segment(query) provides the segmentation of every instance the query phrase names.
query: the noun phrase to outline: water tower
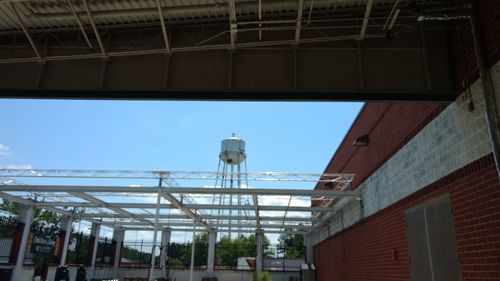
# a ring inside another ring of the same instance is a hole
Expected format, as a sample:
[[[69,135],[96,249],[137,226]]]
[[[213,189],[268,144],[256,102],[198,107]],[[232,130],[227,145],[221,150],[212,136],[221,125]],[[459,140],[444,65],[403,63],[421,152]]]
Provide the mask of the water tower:
[[[246,160],[245,141],[237,137],[233,132],[232,136],[221,141],[221,150],[219,156],[219,162],[217,174],[217,179],[215,186],[219,188],[242,188],[242,180],[246,180],[246,173],[241,172],[243,167],[246,171]],[[213,204],[237,206],[249,204],[249,198],[243,197],[241,195],[225,194],[220,194],[218,195],[214,195]],[[230,239],[231,238],[232,224],[238,224],[238,237],[241,233],[242,210],[237,210],[237,217],[233,218],[233,213],[236,213],[231,209],[228,210],[217,210],[218,217],[228,217],[228,219],[217,219],[218,224],[220,221],[226,222],[230,225],[227,232]]]

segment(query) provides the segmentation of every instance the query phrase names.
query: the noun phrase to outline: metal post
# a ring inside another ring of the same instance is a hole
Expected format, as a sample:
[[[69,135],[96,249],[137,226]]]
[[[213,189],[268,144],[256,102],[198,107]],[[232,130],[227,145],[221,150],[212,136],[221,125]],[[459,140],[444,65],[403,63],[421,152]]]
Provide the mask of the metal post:
[[[19,217],[20,221],[24,223],[24,227],[17,257],[15,268],[14,268],[12,280],[19,280],[23,266],[25,257],[26,249],[28,241],[29,235],[34,214],[34,206],[27,206],[22,209]]]
[[[215,250],[216,238],[217,234],[216,232],[216,228],[211,228],[208,233],[208,245],[207,266],[207,272],[208,274],[212,274],[214,273],[215,261]]]
[[[304,235],[304,239],[306,251],[305,261],[308,263],[312,263],[313,261],[313,232],[309,232],[308,234]]]
[[[63,247],[61,255],[60,264],[58,265],[63,266],[67,263],[66,262],[68,247],[70,241],[70,237],[72,229],[73,219],[72,217],[67,216],[63,222],[62,225],[65,229],[65,233]]]
[[[263,234],[262,230],[259,229],[256,233],[256,261],[256,273],[258,273],[262,271],[263,265]]]
[[[231,191],[233,189],[233,185],[234,181],[233,182],[234,174],[234,166],[232,165],[230,165],[230,187]],[[231,229],[232,221],[230,218],[229,223],[229,229],[228,227],[229,233],[229,240],[231,240],[231,235],[232,227]],[[233,206],[233,195],[234,194],[230,193],[230,205]],[[229,212],[230,217],[232,217],[232,209],[230,209]]]
[[[162,230],[162,235],[161,252],[160,259],[161,277],[163,278],[167,278],[167,270],[166,272],[167,266],[166,268],[168,253],[168,247],[170,243],[171,235],[171,228],[166,228]]]
[[[148,276],[148,280],[153,280],[154,278],[155,258],[156,249],[157,235],[158,230],[159,218],[161,199],[161,194],[162,178],[160,178],[159,182],[157,198],[156,210],[154,228],[153,238],[153,242],[151,256],[151,263],[149,272]]]
[[[192,244],[191,259],[190,264],[189,281],[193,281],[193,277],[194,261],[195,252],[196,228],[196,223],[194,219],[193,222],[193,229]]]
[[[118,270],[120,264],[121,254],[121,250],[122,244],[124,239],[125,229],[121,228],[115,228],[113,231],[113,238],[116,242],[115,253],[113,253],[114,257],[113,271],[113,278],[117,278]]]
[[[91,238],[93,235],[94,239],[94,243],[92,247],[92,253],[90,267],[90,276],[95,279],[95,265],[96,261],[98,244],[101,225],[98,223],[92,222],[91,233]]]

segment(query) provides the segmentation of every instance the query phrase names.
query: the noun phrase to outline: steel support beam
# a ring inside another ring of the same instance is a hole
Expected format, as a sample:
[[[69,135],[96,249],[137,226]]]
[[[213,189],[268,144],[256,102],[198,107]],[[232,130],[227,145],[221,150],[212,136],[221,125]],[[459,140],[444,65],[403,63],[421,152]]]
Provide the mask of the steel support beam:
[[[98,42],[101,53],[101,56],[105,58],[107,56],[106,53],[102,40],[96,25],[91,11],[88,5],[87,0],[82,0],[84,5],[84,7],[91,25],[94,32],[96,38]]]
[[[295,45],[299,45],[300,43],[301,34],[302,24],[303,6],[304,0],[298,0],[297,9],[296,29],[295,34]]]
[[[260,227],[260,222],[261,220],[259,211],[258,196],[255,194],[252,195],[253,200],[254,212],[255,212],[256,228],[259,229]]]
[[[371,12],[372,10],[373,0],[368,0],[366,5],[364,17],[360,33],[359,38],[361,40],[363,40],[366,34],[366,31],[368,26],[368,22],[370,18]]]
[[[259,228],[268,229],[284,229],[288,228],[306,230],[312,229],[315,227],[308,225],[300,225],[266,224],[261,224]],[[243,225],[236,223],[219,223],[217,224],[212,224],[210,228],[237,228],[239,227],[243,229],[246,228],[257,229],[257,225],[253,223],[246,223]],[[163,227],[188,227],[192,226],[192,222],[163,222],[158,224],[160,228]],[[132,222],[124,223],[117,223],[116,221],[115,225],[125,228],[132,226],[136,226],[137,224]]]
[[[97,204],[98,207],[107,208],[125,217],[137,219],[138,220],[149,225],[154,225],[150,221],[140,218],[136,218],[135,215],[118,207],[114,207],[110,206],[106,202],[85,193],[79,192],[69,192],[69,194],[71,194],[75,196],[76,197],[89,201],[89,202]]]
[[[321,212],[330,211],[330,208],[322,207],[293,206],[289,207],[285,206],[263,206],[259,206],[260,211],[284,211],[288,210],[288,212]],[[230,210],[230,209],[237,210],[254,210],[254,207],[250,205],[224,205],[216,206],[209,204],[181,204],[182,207],[189,210],[209,210],[213,209]],[[49,207],[65,207],[88,208],[97,208],[102,207],[102,205],[93,203],[71,202],[38,202],[33,205],[44,208]],[[155,209],[156,205],[153,203],[107,203],[108,207],[139,209]],[[179,208],[171,204],[161,204],[159,208],[166,209],[177,209]]]
[[[236,15],[235,0],[228,0],[229,21],[230,42],[230,49],[233,50],[235,49],[237,38],[237,31],[238,27],[237,24]]]
[[[200,218],[204,220],[229,220],[229,219],[237,221],[239,220],[262,221],[281,221],[281,218],[277,217],[263,216],[255,217],[257,216],[240,216],[218,215],[204,215],[200,214]],[[118,214],[94,213],[84,213],[78,216],[83,219],[93,218],[130,218],[130,216],[122,215]],[[173,214],[160,214],[158,219],[190,219],[189,215],[181,214],[183,215]],[[319,221],[319,218],[303,217],[287,217],[287,221],[302,222],[306,222]],[[151,219],[155,218],[155,214],[133,214],[134,218]]]
[[[299,230],[300,231],[293,230],[295,231],[287,230],[269,230],[261,229],[262,232],[267,233],[272,233],[276,234],[287,233],[292,234],[303,233],[307,233],[307,231],[303,231]],[[154,228],[140,227],[129,227],[131,228],[126,228],[126,230],[133,231],[152,231],[153,229]],[[178,227],[180,228],[172,228],[173,233],[174,232],[191,232],[194,230],[191,228],[184,228]],[[255,230],[251,230],[251,229],[247,230],[243,229],[242,228],[241,233],[251,233],[255,234]],[[206,228],[201,227],[197,227],[195,231],[206,231]],[[227,229],[218,229],[219,232],[226,232],[229,230]],[[110,226],[112,226],[111,223]]]
[[[326,190],[290,189],[269,188],[229,189],[209,188],[187,187],[162,187],[164,197],[169,201],[178,201],[169,194],[230,194],[249,195],[272,196],[287,196],[291,195],[295,196],[314,197],[360,197],[360,190],[348,191]],[[157,187],[135,186],[78,186],[56,185],[0,185],[0,191],[8,191],[47,192],[66,192],[68,191],[82,193],[126,193],[131,194],[135,193],[142,194],[153,194],[157,193]]]
[[[13,11],[16,18],[21,28],[29,42],[35,54],[38,59],[38,61],[43,61],[43,59],[39,51],[23,21],[19,14],[19,13],[14,3],[10,3],[10,6]]]
[[[199,216],[196,212],[197,209],[201,209],[199,208],[195,207],[199,205],[187,205],[183,204],[173,196],[167,192],[163,192],[162,196],[167,200],[176,208],[193,219],[193,221],[202,226],[208,229],[210,228],[210,224],[208,223]]]
[[[165,23],[162,6],[161,4],[161,0],[157,0],[156,3],[160,20],[162,30],[163,40],[164,38],[165,49],[166,53],[170,53],[170,45],[168,37],[167,30]]]
[[[80,30],[86,42],[88,47],[92,50],[93,46],[83,26],[83,24],[80,18],[76,13],[72,5],[70,0],[66,0],[66,2],[67,6],[74,18],[77,23]]]

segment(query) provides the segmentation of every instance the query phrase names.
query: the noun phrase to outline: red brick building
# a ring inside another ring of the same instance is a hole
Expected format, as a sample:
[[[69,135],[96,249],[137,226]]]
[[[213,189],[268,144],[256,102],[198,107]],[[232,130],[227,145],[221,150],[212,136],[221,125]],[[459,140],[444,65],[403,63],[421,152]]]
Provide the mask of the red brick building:
[[[453,49],[451,59],[457,88],[464,92],[452,104],[394,103],[366,103],[324,172],[357,174],[351,188],[361,190],[362,200],[352,201],[344,206],[316,233],[308,234],[309,252],[317,268],[317,281],[346,280],[500,280],[500,184],[489,138],[482,87],[475,56],[469,21],[464,19],[448,23],[458,28],[449,32],[449,39]],[[500,88],[500,22],[499,17],[500,1],[477,1],[481,30],[487,62],[495,88]],[[353,142],[362,136],[368,137],[368,144],[354,147]],[[316,188],[325,188],[319,184]]]

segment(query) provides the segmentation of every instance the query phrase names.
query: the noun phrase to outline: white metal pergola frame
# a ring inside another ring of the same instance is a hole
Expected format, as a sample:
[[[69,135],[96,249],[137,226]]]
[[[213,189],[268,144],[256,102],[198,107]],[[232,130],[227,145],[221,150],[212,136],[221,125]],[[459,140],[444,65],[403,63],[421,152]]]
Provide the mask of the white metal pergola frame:
[[[278,182],[328,183],[332,187],[327,190],[277,188],[273,186],[262,188],[229,189],[198,187],[180,187],[176,180],[203,181],[215,181],[219,176],[217,172],[203,171],[157,171],[101,170],[35,169],[0,169],[0,197],[25,205],[52,210],[66,216],[71,216],[113,227],[122,227],[132,230],[158,230],[168,227],[175,231],[191,231],[194,220],[196,229],[205,230],[215,228],[219,231],[226,231],[235,225],[226,222],[245,220],[243,232],[253,233],[259,230],[269,233],[279,233],[291,230],[307,232],[313,230],[322,224],[324,217],[335,211],[338,204],[360,196],[360,192],[349,190],[354,174],[329,174],[268,172],[247,172],[235,173],[232,180],[258,181],[273,185]],[[25,184],[20,180],[33,181],[44,179],[49,181],[56,179],[128,179],[157,180],[162,183],[158,186],[88,185],[62,184]],[[193,196],[209,196],[215,194],[236,194],[252,198],[252,204],[240,205],[214,205],[187,200]],[[298,197],[322,201],[320,206],[287,206],[275,204],[267,205],[258,205],[259,199],[266,196]],[[215,215],[205,213],[210,210],[228,210],[230,209],[246,210],[254,214],[242,216]],[[135,196],[159,197],[169,203],[149,202],[133,202],[126,200]],[[106,198],[118,196],[123,200],[119,202],[106,201]],[[163,214],[158,210],[170,210],[177,209],[177,214]],[[294,216],[293,212],[308,212],[309,216]],[[78,214],[71,213],[78,209]],[[261,215],[262,211],[270,214]]]

